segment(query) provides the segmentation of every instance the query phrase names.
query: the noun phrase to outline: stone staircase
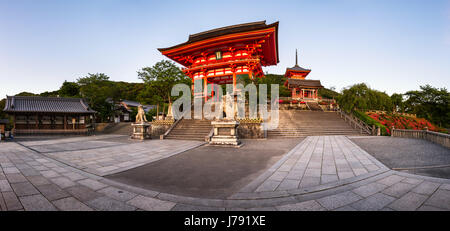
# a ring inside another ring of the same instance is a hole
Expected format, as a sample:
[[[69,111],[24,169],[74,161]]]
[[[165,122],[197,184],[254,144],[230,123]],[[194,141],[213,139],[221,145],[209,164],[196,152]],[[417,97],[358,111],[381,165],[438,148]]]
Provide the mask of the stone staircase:
[[[306,102],[310,110],[315,111],[323,111],[323,109],[321,108],[317,102],[312,102],[312,101],[310,102]]]
[[[279,125],[277,129],[267,131],[268,138],[302,137],[310,136],[329,135],[362,135],[359,130],[352,127],[342,119],[334,112],[312,111],[283,110],[282,110],[279,110]]]
[[[132,122],[122,122],[118,123],[114,123],[105,128],[101,133],[106,134],[112,134],[127,135],[131,135],[132,131],[132,125],[131,127]]]
[[[211,120],[191,119],[182,119],[169,133],[165,138],[166,139],[192,140],[204,141],[206,136],[210,134],[211,128],[212,130]]]

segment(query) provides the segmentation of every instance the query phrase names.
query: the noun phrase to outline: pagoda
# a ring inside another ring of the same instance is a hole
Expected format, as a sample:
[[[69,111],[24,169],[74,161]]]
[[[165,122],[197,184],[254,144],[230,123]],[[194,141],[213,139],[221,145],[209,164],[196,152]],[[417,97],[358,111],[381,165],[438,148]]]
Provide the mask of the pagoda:
[[[216,87],[223,84],[233,84],[233,90],[236,91],[236,84],[240,82],[245,76],[251,79],[264,76],[262,66],[276,65],[279,61],[278,48],[278,22],[267,25],[265,21],[255,22],[235,25],[219,28],[195,34],[189,35],[188,41],[171,47],[158,49],[162,54],[183,66],[182,71],[193,80],[192,89],[195,83],[202,85],[202,92],[194,92],[194,97],[202,97],[206,98],[207,89],[215,93],[217,89],[208,89],[208,83]]]
[[[295,66],[291,68],[287,68],[286,71],[285,76],[287,79],[284,85],[288,87],[292,94],[291,95],[292,99],[307,101],[318,101],[318,89],[323,88],[321,84],[320,80],[308,80],[304,78],[308,75],[312,70],[303,68],[298,65],[298,60],[297,49],[296,51],[296,61]]]

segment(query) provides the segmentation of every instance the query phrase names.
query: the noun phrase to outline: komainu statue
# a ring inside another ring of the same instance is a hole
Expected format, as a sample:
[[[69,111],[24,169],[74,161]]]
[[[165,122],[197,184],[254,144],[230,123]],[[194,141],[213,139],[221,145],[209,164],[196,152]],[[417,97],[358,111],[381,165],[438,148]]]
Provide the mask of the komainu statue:
[[[141,123],[148,122],[145,115],[145,112],[142,105],[141,105],[139,106],[138,107],[138,111],[136,117],[136,122],[134,123]]]

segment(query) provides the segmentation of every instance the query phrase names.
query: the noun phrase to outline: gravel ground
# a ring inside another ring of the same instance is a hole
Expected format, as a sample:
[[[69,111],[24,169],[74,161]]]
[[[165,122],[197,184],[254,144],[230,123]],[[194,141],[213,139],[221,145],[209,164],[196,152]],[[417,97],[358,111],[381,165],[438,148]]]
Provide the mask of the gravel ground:
[[[365,138],[352,138],[351,140],[384,164],[390,168],[416,168],[434,166],[450,165],[450,150],[444,147],[425,140],[393,137],[369,137]],[[441,168],[413,169],[407,170],[401,170],[406,172],[415,174],[438,177],[450,179],[450,167],[443,167]]]

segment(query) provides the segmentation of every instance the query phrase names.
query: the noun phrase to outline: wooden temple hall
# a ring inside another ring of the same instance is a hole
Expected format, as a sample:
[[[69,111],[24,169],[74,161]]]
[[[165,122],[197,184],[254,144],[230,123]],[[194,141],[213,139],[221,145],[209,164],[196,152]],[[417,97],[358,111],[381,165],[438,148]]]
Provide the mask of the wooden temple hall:
[[[318,94],[318,90],[323,87],[321,84],[320,80],[308,80],[304,78],[308,75],[312,70],[303,68],[298,65],[298,55],[296,49],[296,61],[295,66],[291,68],[287,68],[286,71],[285,76],[287,79],[284,85],[288,87],[291,91],[291,95],[292,99],[307,101],[318,101],[319,99]]]
[[[45,97],[27,96],[7,96],[7,98],[4,110],[6,112],[13,118],[13,132],[16,134],[35,134],[42,133],[49,134],[53,133],[58,134],[70,133],[85,134],[89,133],[93,128],[92,124],[95,111],[91,109],[83,99],[77,98]]]
[[[193,85],[202,86],[202,92],[194,92],[194,97],[202,97],[207,99],[207,93],[211,92],[211,99],[215,99],[214,93],[217,89],[207,89],[208,84],[216,84],[212,87],[218,87],[223,84],[233,84],[234,88],[245,76],[251,79],[264,76],[262,66],[276,65],[279,61],[278,50],[278,22],[267,25],[265,21],[261,21],[224,27],[190,35],[188,41],[168,48],[163,48],[157,49],[165,56],[184,66],[183,72],[192,79]]]

